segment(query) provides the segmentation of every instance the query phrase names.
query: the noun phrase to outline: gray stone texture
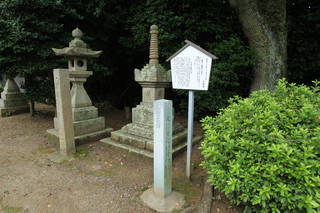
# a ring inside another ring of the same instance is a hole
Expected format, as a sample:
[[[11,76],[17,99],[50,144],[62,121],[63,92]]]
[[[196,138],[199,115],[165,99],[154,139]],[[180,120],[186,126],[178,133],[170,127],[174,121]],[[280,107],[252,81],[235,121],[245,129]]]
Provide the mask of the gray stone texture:
[[[148,206],[158,212],[165,213],[169,213],[182,208],[185,202],[184,197],[184,195],[174,191],[170,194],[168,196],[164,197],[158,195],[154,192],[153,188],[150,189],[145,191],[140,197],[143,202]]]
[[[83,84],[85,83],[87,79],[92,73],[91,71],[87,71],[87,58],[94,57],[99,57],[103,51],[94,51],[87,48],[87,44],[81,40],[83,33],[77,28],[72,33],[74,39],[70,42],[68,47],[61,49],[52,49],[59,56],[66,56],[68,59],[69,78],[72,83],[71,94],[72,116],[73,120],[74,132],[76,143],[80,144],[110,136],[111,128],[106,128],[104,117],[98,117],[98,109],[92,105],[92,102],[85,89]],[[59,127],[56,117],[54,119],[54,129],[47,130],[49,140],[57,142],[57,131]]]
[[[16,82],[12,79],[7,79],[4,89],[5,90],[1,93],[0,106],[0,116],[3,117],[18,113],[29,112],[29,106],[27,101],[24,95],[20,90]]]
[[[67,156],[71,155],[76,152],[75,146],[74,135],[74,130],[73,126],[71,101],[70,88],[70,83],[68,71],[67,69],[55,69],[54,72],[55,97],[56,100],[57,122],[59,125],[58,133],[59,137],[59,153],[63,156]]]

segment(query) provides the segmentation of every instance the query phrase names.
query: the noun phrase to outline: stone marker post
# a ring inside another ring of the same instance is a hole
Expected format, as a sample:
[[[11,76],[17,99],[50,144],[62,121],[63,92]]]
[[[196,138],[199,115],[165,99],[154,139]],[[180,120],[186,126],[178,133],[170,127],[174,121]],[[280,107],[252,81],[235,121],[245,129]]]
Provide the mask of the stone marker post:
[[[155,148],[154,155],[154,192],[159,195],[163,197],[169,195],[172,191],[172,129],[172,121],[173,123],[172,114],[172,102],[168,100],[160,100],[155,102],[154,121],[155,121],[154,130],[154,144]]]
[[[57,119],[59,126],[58,134],[59,136],[60,155],[67,156],[71,154],[75,153],[76,149],[75,150],[74,132],[72,114],[71,99],[70,88],[69,73],[67,69],[54,69],[54,75],[55,95],[56,101]]]
[[[172,101],[162,99],[154,102],[154,116],[153,114],[154,125],[154,187],[144,192],[141,196],[142,201],[151,208],[159,212],[170,212],[174,210],[182,207],[184,203],[184,196],[181,194],[176,192],[172,192],[172,135],[173,113]]]

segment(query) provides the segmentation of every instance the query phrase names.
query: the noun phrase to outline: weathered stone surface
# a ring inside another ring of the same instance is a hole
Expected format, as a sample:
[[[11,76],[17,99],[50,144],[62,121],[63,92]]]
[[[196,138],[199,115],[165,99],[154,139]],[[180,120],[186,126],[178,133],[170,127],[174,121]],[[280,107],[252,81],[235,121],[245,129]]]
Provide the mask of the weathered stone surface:
[[[151,188],[143,193],[140,197],[145,204],[158,212],[167,213],[173,212],[174,210],[178,210],[182,208],[185,202],[184,197],[184,195],[174,191],[168,196],[163,198],[164,197],[159,196],[155,193],[154,192],[153,188]]]
[[[173,120],[172,111],[172,101],[163,99],[155,101],[154,108],[154,171],[154,193],[163,198],[171,194],[172,190],[172,124]]]
[[[76,108],[73,108],[72,112],[74,121],[79,121],[84,120],[93,119],[98,117],[98,109],[96,107],[92,106],[88,107]]]
[[[87,134],[105,129],[105,121],[104,117],[97,117],[97,118],[85,120],[79,121],[75,121],[73,122],[74,126],[75,136],[78,136]]]
[[[114,129],[110,128],[106,128],[106,129],[88,134],[77,136],[74,137],[76,146],[84,144],[89,142],[96,141],[100,140],[101,138],[105,138],[110,136],[110,132]],[[47,132],[48,141],[56,145],[57,148],[59,148],[59,141],[58,134],[56,129],[48,129]]]
[[[72,110],[71,105],[70,84],[69,77],[67,69],[55,69],[54,72],[55,95],[56,101],[57,119],[59,126],[58,134],[59,136],[59,150],[61,155],[66,156],[71,155],[76,152],[75,148],[74,135],[74,130],[72,122]]]
[[[29,111],[29,106],[27,101],[23,93],[21,93],[19,88],[16,82],[12,79],[7,79],[4,89],[5,90],[1,93],[0,106],[0,116],[8,116],[10,115]]]

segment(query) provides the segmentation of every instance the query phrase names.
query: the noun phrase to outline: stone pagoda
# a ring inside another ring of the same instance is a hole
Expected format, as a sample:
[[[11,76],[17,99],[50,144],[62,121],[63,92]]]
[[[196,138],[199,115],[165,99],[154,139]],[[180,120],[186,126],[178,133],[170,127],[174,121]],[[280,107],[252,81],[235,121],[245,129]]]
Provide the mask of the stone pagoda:
[[[92,71],[87,71],[87,58],[99,57],[102,53],[102,51],[94,51],[88,48],[86,43],[80,39],[83,35],[82,31],[77,28],[72,31],[73,40],[69,43],[69,47],[58,49],[53,48],[53,50],[57,56],[64,56],[68,58],[68,68],[70,80],[72,84],[71,95],[71,99],[73,123],[74,129],[75,141],[77,145],[85,142],[98,140],[110,136],[111,128],[106,129],[104,117],[98,117],[98,109],[92,105],[91,100],[86,91],[83,84],[85,83],[87,78],[92,75]],[[54,129],[47,130],[49,140],[58,143],[58,131],[59,127],[57,118],[55,116],[54,121]]]
[[[165,88],[171,86],[171,75],[170,71],[166,71],[159,63],[158,48],[158,28],[156,25],[152,25],[150,30],[151,37],[150,48],[149,64],[145,65],[142,70],[134,69],[135,80],[142,86],[142,101],[139,105],[132,109],[132,122],[123,127],[119,130],[111,132],[111,137],[102,139],[101,142],[128,150],[149,157],[153,158],[153,148],[154,144],[153,137],[153,101],[160,99],[164,99],[165,95]],[[173,152],[183,149],[186,145],[187,130],[177,123],[174,123],[173,132]],[[198,138],[194,139],[198,141]]]
[[[1,94],[0,105],[0,117],[10,116],[10,115],[19,113],[28,112],[29,112],[29,106],[27,101],[24,95],[20,90],[19,87],[13,78],[8,78],[5,85],[4,90]]]

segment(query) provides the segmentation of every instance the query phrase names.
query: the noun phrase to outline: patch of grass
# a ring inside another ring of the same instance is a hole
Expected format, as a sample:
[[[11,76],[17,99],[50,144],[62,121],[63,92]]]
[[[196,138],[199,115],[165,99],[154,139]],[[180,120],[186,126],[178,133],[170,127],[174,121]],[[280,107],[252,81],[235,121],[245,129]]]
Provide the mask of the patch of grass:
[[[181,194],[185,195],[185,199],[187,203],[191,204],[195,204],[198,201],[201,194],[201,189],[198,187],[193,186],[192,183],[185,180],[178,180],[173,182],[173,190],[174,190],[181,193]]]
[[[3,206],[0,206],[2,211],[4,212],[2,213],[17,213],[22,212],[23,209],[20,207]]]
[[[4,116],[7,117],[11,116],[12,114],[12,112],[6,111],[8,112],[4,112]]]
[[[87,146],[78,146],[76,149],[76,154],[75,152],[74,157],[79,158],[84,158],[88,156],[89,152],[89,150]]]
[[[143,192],[149,189],[151,187],[149,186],[145,186],[139,191]]]

